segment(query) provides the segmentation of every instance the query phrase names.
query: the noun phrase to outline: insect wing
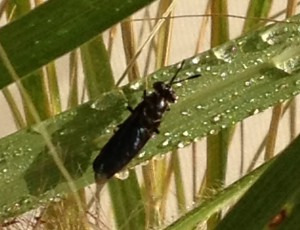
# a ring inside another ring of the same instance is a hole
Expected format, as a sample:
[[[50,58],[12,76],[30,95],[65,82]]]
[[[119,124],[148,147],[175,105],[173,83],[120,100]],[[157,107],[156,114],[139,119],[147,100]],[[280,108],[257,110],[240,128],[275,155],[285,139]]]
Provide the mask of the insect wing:
[[[101,151],[100,155],[98,155],[93,164],[94,170],[99,176],[105,175],[108,179],[109,178],[119,171],[130,162],[131,159],[135,157],[150,138],[153,134],[149,130],[142,126],[139,121],[140,111],[139,111],[142,106],[138,106],[133,112],[119,127],[117,131],[111,138]]]

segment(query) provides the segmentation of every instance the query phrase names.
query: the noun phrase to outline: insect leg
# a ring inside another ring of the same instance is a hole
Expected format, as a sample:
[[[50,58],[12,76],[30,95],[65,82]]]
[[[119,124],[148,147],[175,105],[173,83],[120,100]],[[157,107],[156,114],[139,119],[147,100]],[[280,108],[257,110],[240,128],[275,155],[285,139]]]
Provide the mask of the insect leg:
[[[145,89],[143,92],[143,98],[144,100],[147,95],[147,91]]]

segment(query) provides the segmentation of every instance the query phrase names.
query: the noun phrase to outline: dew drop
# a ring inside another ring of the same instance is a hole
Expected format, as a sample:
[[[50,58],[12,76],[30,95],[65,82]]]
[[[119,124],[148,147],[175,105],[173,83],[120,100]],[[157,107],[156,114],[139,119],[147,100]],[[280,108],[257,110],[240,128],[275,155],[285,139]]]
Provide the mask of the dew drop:
[[[185,131],[181,134],[186,137],[190,135],[189,134],[188,131]]]
[[[219,75],[223,78],[225,78],[227,75],[227,73],[225,72],[223,72]]]
[[[221,116],[219,115],[217,115],[213,117],[213,121],[215,122],[219,122],[221,118]]]
[[[201,73],[202,69],[201,71],[201,67],[197,67],[196,70],[196,72]]]
[[[200,110],[205,108],[203,107],[205,106],[200,105],[197,105],[196,108]]]
[[[243,84],[247,87],[251,85],[251,81],[247,81]]]
[[[180,113],[184,116],[191,116],[191,114],[189,112],[185,111],[184,111]]]
[[[209,134],[213,135],[216,134],[216,130],[213,129],[209,131]]]
[[[185,145],[181,142],[179,143],[178,143],[177,147],[179,148],[183,148],[184,146]]]
[[[145,161],[140,164],[141,166],[145,166],[149,164],[149,160],[147,160]]]
[[[168,145],[169,143],[169,139],[167,139],[162,143],[162,147],[163,145],[164,147]]]
[[[254,109],[252,112],[253,115],[258,114],[260,112],[259,109]]]
[[[245,70],[246,69],[249,67],[244,63],[243,62],[242,66]]]
[[[279,88],[282,89],[288,88],[288,84],[282,84],[282,86],[281,84]]]
[[[237,49],[236,44],[232,43],[226,43],[228,44],[224,44],[220,47],[215,48],[213,49],[214,53],[217,58],[229,63],[231,63],[235,56],[236,56],[237,52],[236,53]]]
[[[271,94],[267,92],[268,93],[266,93],[263,95],[267,98],[270,97]]]
[[[141,86],[142,85],[138,82],[135,83],[131,85],[130,84],[130,89],[134,90],[138,90]]]
[[[160,161],[164,159],[165,159],[166,155],[164,154],[159,154],[155,156],[154,155],[153,160]]]
[[[145,151],[141,151],[143,152],[139,153],[138,158],[140,158],[144,157],[146,152]]]
[[[198,64],[200,61],[200,57],[198,56],[196,57],[195,57],[191,60],[192,64]]]
[[[129,170],[125,170],[127,169],[123,170],[122,171],[115,174],[115,176],[117,179],[124,180],[128,178],[129,176]]]

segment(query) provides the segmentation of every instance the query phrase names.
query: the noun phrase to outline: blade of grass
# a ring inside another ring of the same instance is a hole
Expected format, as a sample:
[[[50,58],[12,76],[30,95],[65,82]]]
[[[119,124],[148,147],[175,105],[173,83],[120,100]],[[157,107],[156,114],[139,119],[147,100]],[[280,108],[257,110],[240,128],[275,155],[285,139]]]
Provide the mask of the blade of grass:
[[[23,81],[23,85],[31,99],[33,104],[34,104],[39,115],[42,120],[48,118],[50,114],[48,100],[46,90],[45,82],[43,76],[43,72],[39,70],[29,76]],[[14,21],[30,11],[30,1],[26,0],[17,0],[15,1],[10,1],[6,9],[7,15],[10,15],[8,20]],[[28,108],[26,100],[23,97],[23,102],[26,120],[28,125],[35,123],[33,119],[32,115]]]
[[[200,203],[190,211],[181,217],[163,230],[182,230],[180,229],[190,230],[194,229],[199,223],[203,223],[211,216],[215,213],[219,211],[224,207],[228,206],[245,193],[249,188],[260,176],[271,164],[271,162],[267,162],[249,174],[245,176],[241,179],[220,192],[219,192],[206,201]]]
[[[2,91],[3,94],[8,104],[13,115],[13,116],[15,123],[17,129],[25,128],[26,126],[25,122],[18,107],[17,106],[16,102],[13,96],[9,90],[10,89],[4,88]]]
[[[110,90],[114,87],[114,80],[111,67],[110,65],[109,58],[102,36],[97,36],[96,38],[89,42],[83,45],[80,49],[84,73],[85,77],[85,81],[87,88],[88,95],[90,99],[94,99],[101,94]]]
[[[22,77],[62,55],[68,52],[91,39],[95,36],[149,3],[153,2],[153,0],[133,0],[129,1],[119,0],[105,0],[101,1],[95,0],[66,0],[62,1],[58,0],[51,0],[41,5],[19,19],[5,26],[0,29],[0,41],[18,75]],[[0,89],[13,82],[13,80],[2,62],[0,62],[0,70],[1,74],[0,83]]]
[[[57,76],[55,64],[53,62],[46,65],[46,71],[47,79],[49,94],[49,105],[51,112],[52,115],[60,113],[62,111],[60,93],[58,83],[58,76]]]
[[[79,105],[78,85],[78,52],[77,50],[70,52],[69,63],[70,61],[69,68],[69,72],[70,70],[69,77],[69,83],[70,87],[69,91],[67,108],[72,108],[78,105]]]
[[[39,70],[31,74],[26,78],[22,81],[23,86],[27,92],[27,94],[30,98],[31,102],[29,102],[29,103],[33,103],[38,113],[41,120],[44,120],[50,117],[50,106],[49,104],[47,91],[43,74],[41,70]],[[22,97],[26,120],[27,126],[34,124],[36,121],[32,112],[29,107],[28,102],[26,98]]]
[[[136,229],[144,229],[146,225],[146,220],[144,202],[142,198],[141,190],[138,183],[136,173],[132,172],[128,179],[125,180],[113,179],[108,183],[111,195],[111,199],[114,207],[113,209],[115,213],[116,220],[116,224],[118,227],[118,229],[129,229],[127,230]]]
[[[181,169],[181,162],[178,155],[178,152],[174,154],[172,154],[172,159],[171,163],[173,164],[174,169],[175,187],[176,189],[177,207],[179,211],[179,214],[181,214],[185,212],[187,207],[186,202],[187,204],[186,199],[183,179]]]
[[[157,38],[155,54],[155,70],[167,65],[169,59],[170,41],[172,34],[172,20],[167,17],[171,16],[174,9],[173,5],[177,2],[173,0],[161,0],[158,7],[157,16],[158,18],[162,16],[166,17],[165,21],[157,32],[156,38]],[[156,200],[155,206],[152,207],[152,211],[157,218],[156,226],[163,222],[165,216],[166,210],[166,199],[162,199],[168,195],[163,192],[167,192],[171,181],[165,181],[171,179],[170,175],[173,173],[168,171],[168,169],[174,169],[173,167],[169,168],[167,166],[167,159],[163,158],[162,160],[156,161],[150,163],[154,169],[155,179],[155,189],[152,194],[160,199]],[[178,154],[177,152],[173,152],[173,154]]]
[[[207,159],[206,180],[204,192],[204,196],[211,196],[214,192],[222,189],[225,184],[226,173],[227,165],[227,157],[228,153],[229,145],[234,128],[228,128],[223,130],[222,130],[216,135],[209,135],[207,138]],[[229,39],[229,35],[228,18],[223,17],[211,16],[211,48],[221,44],[225,42]],[[211,11],[212,15],[224,14],[226,15],[228,13],[227,0],[212,0],[211,5]],[[211,217],[207,222],[207,229],[214,229],[216,225],[217,225],[221,218],[221,212]]]
[[[246,17],[247,20],[245,21],[243,29],[243,33],[256,29],[260,27],[266,23],[268,21],[262,21],[258,18],[267,18],[272,5],[272,0],[251,0],[249,3],[249,4]]]
[[[126,63],[128,66],[136,53],[136,49],[135,34],[133,29],[132,20],[131,22],[129,17],[129,20],[127,20],[121,23],[121,30],[123,45],[126,61]],[[133,62],[128,70],[128,81],[131,82],[140,78],[140,75],[138,67],[137,62]]]
[[[290,139],[293,140],[296,136],[296,124],[297,112],[297,108],[296,101],[292,99],[289,111],[290,119],[289,123],[290,125]],[[286,10],[286,17],[290,17],[295,14],[296,14],[297,1],[295,0],[288,0]]]
[[[229,212],[216,229],[231,229],[235,226],[239,226],[239,228],[246,230],[259,229],[263,229],[272,218],[274,216],[279,213],[281,209],[289,200],[293,198],[300,189],[299,183],[295,178],[300,178],[300,170],[299,166],[300,162],[300,156],[299,152],[300,146],[300,136],[298,136],[276,159],[272,164],[251,188],[247,192],[239,202]]]
[[[275,225],[275,228],[279,230],[287,230],[295,228],[296,226],[300,226],[300,195],[299,191],[297,191],[295,197],[292,198],[291,201],[289,201],[285,207],[283,207],[279,214],[283,215],[282,220],[279,224]]]

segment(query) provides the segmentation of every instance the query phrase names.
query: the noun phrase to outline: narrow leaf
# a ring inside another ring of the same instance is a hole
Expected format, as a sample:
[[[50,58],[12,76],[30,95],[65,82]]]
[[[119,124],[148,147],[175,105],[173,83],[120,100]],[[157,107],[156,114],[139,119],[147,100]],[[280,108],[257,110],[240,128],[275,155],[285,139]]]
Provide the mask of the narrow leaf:
[[[23,77],[31,72],[57,58],[91,39],[102,32],[139,9],[153,1],[154,0],[83,0],[51,0],[41,5],[22,17],[5,26],[0,29],[0,41],[4,48],[13,66],[20,77]],[[4,65],[0,61],[0,71],[1,75],[0,82],[0,89],[13,82]]]

